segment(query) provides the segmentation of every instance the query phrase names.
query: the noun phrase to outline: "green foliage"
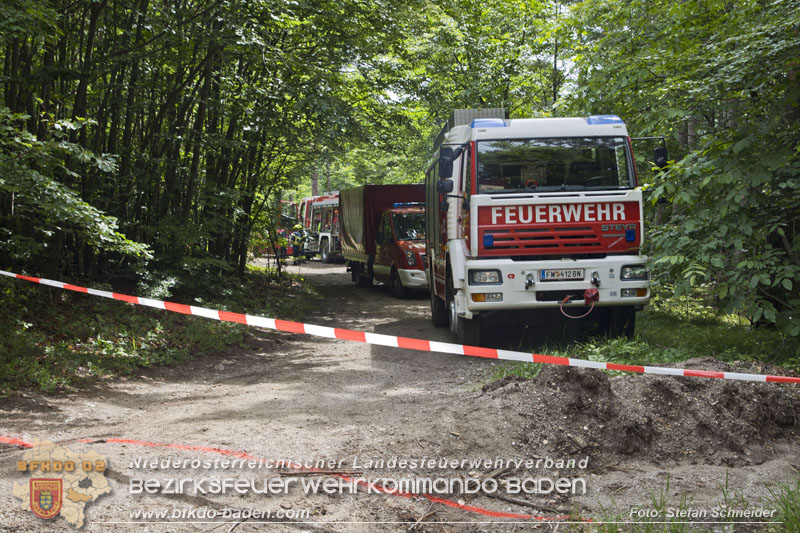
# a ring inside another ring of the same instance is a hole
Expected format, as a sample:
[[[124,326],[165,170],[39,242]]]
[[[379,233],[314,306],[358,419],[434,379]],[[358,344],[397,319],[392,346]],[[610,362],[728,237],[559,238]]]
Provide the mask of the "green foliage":
[[[45,251],[47,239],[58,231],[77,235],[93,248],[135,256],[150,257],[150,252],[144,244],[132,242],[119,233],[117,219],[106,215],[86,202],[75,192],[51,176],[69,173],[66,161],[70,158],[78,159],[105,172],[113,171],[115,167],[114,159],[108,155],[98,156],[68,141],[64,132],[77,130],[85,125],[63,120],[52,124],[54,133],[51,139],[42,142],[22,127],[29,116],[11,113],[7,107],[0,107],[0,167],[3,171],[0,177],[0,197],[10,198],[11,209],[0,216],[2,223],[0,246],[0,253],[13,262],[24,262],[31,259],[45,260],[41,255]]]
[[[743,312],[754,322],[772,323],[786,335],[800,336],[797,313],[800,276],[799,204],[796,199],[800,188],[800,89],[797,76],[800,65],[800,12],[794,2],[745,0],[734,4],[697,0],[679,2],[632,0],[628,2],[586,1],[573,6],[564,24],[574,36],[574,81],[561,106],[568,113],[613,112],[625,118],[635,135],[666,135],[675,164],[651,183],[650,250],[658,278],[671,280],[677,293],[685,295],[702,286],[724,313]]]
[[[776,521],[782,522],[782,529],[785,531],[800,531],[800,477],[793,484],[787,484],[774,488],[770,488],[771,502],[778,511],[778,516],[774,517]]]
[[[142,368],[171,364],[175,362],[220,352],[228,346],[244,344],[252,333],[245,326],[155,310],[44,287],[26,287],[12,280],[0,281],[0,395],[10,390],[34,387],[45,391],[64,390],[98,379],[133,375]],[[247,275],[245,283],[224,285],[214,299],[194,299],[187,303],[221,309],[296,320],[315,306],[316,295],[312,288],[296,278],[277,279],[271,275],[255,271]],[[156,284],[151,294],[158,294]]]
[[[800,350],[800,340],[794,337],[786,337],[774,329],[764,328],[753,329],[737,320],[736,316],[720,315],[707,306],[700,305],[697,298],[662,295],[654,298],[652,309],[638,313],[635,340],[622,338],[606,339],[602,338],[578,341],[566,346],[546,345],[528,347],[528,351],[599,361],[636,365],[653,365],[679,363],[693,358],[710,357],[729,362],[742,361],[754,361],[772,364],[778,364],[796,371],[800,370],[796,355]],[[525,363],[502,363],[492,371],[490,379],[500,379],[508,375],[530,378],[537,377],[542,365]]]
[[[268,244],[276,242],[274,205],[288,191],[310,195],[310,176],[317,176],[320,191],[367,183],[419,182],[425,170],[433,137],[452,108],[502,106],[514,117],[618,113],[634,135],[666,135],[674,163],[656,178],[642,176],[648,192],[646,249],[659,279],[668,280],[678,295],[690,296],[700,289],[713,308],[776,328],[786,336],[799,337],[800,240],[798,236],[800,177],[800,12],[794,2],[781,0],[727,2],[647,0],[586,0],[581,2],[490,0],[268,2],[263,0],[171,3],[155,0],[61,3],[12,0],[0,6],[0,50],[4,67],[0,89],[0,262],[54,276],[61,272],[99,276],[129,285],[141,282],[190,294],[213,289],[219,276],[244,275],[252,233],[260,233]],[[637,163],[646,168],[649,154],[637,148]],[[149,263],[125,261],[125,257],[145,258],[152,251]]]
[[[368,183],[408,183],[421,181],[429,161],[432,142],[452,109],[468,107],[506,107],[514,117],[538,116],[550,114],[565,77],[559,65],[565,60],[562,53],[564,37],[560,35],[556,23],[563,10],[559,2],[527,2],[515,0],[467,1],[441,0],[427,3],[424,8],[395,15],[399,38],[386,43],[380,54],[361,62],[350,78],[360,89],[353,100],[363,136],[339,150],[333,149],[333,159],[317,158],[311,162],[307,174],[318,173],[323,191],[323,178],[331,177],[331,190]],[[311,193],[307,183],[298,190],[302,196]]]
[[[558,3],[546,2],[502,1],[504,0],[455,2],[445,0],[433,3],[415,19],[410,20],[409,37],[397,54],[397,59],[387,65],[403,74],[397,82],[397,93],[412,95],[427,106],[429,115],[443,121],[455,107],[507,107],[514,116],[531,116],[548,109],[554,103],[553,92],[557,93],[564,76],[553,66],[559,59],[558,37],[552,30],[560,9]]]
[[[309,166],[321,153],[341,154],[344,149],[372,136],[364,123],[383,116],[371,64],[402,36],[397,21],[410,7],[404,2],[385,3],[356,1],[290,2],[245,1],[172,3],[155,0],[84,2],[58,5],[44,0],[12,1],[0,7],[0,51],[4,66],[0,95],[5,107],[1,170],[4,181],[0,193],[7,248],[0,248],[0,261],[41,273],[46,262],[48,271],[112,276],[118,282],[137,283],[143,264],[119,263],[118,253],[146,255],[146,248],[122,237],[119,232],[152,248],[154,259],[146,265],[158,278],[213,285],[211,278],[227,272],[244,276],[250,233],[262,222],[265,204],[307,176]]]
[[[496,366],[492,371],[490,377],[490,381],[500,380],[509,376],[515,376],[527,379],[532,379],[538,376],[542,368],[542,364],[532,363],[521,363],[523,362],[508,363],[504,362]]]

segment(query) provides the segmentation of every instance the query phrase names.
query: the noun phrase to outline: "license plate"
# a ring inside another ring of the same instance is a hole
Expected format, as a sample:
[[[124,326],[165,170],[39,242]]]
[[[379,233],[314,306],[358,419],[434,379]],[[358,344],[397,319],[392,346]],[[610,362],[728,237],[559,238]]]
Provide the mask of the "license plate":
[[[540,281],[555,281],[578,280],[584,280],[584,269],[549,269],[540,271]]]

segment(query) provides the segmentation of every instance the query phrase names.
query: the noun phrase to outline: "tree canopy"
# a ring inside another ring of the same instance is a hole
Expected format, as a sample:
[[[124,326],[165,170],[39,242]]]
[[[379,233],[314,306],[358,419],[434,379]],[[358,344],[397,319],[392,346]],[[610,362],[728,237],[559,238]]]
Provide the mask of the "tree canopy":
[[[123,283],[170,278],[178,284],[212,282],[222,272],[243,274],[253,231],[271,217],[277,197],[308,193],[312,174],[332,189],[363,183],[416,182],[422,178],[435,134],[453,107],[504,107],[515,117],[618,113],[636,136],[665,135],[673,163],[648,183],[649,251],[659,277],[685,293],[701,286],[722,309],[774,324],[789,335],[800,335],[797,307],[800,302],[800,242],[798,232],[800,173],[799,4],[794,0],[735,0],[730,2],[645,0],[526,1],[520,0],[406,0],[396,1],[214,0],[165,2],[161,0],[10,0],[0,5],[0,54],[3,60],[0,109],[0,260],[5,268],[28,270],[42,275],[81,274]],[[636,154],[646,166],[647,149]]]

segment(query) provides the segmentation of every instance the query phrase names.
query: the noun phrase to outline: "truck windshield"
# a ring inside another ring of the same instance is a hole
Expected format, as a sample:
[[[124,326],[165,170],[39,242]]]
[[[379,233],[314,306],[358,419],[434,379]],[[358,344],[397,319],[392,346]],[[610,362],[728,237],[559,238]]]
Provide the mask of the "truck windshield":
[[[629,152],[627,140],[623,137],[588,137],[584,138],[547,138],[479,141],[477,145],[477,177],[478,193],[504,193],[530,191],[543,191],[632,188],[635,184],[632,172],[629,167]]]
[[[419,213],[398,213],[394,214],[394,225],[397,241],[417,240],[421,240],[425,238],[425,214]]]

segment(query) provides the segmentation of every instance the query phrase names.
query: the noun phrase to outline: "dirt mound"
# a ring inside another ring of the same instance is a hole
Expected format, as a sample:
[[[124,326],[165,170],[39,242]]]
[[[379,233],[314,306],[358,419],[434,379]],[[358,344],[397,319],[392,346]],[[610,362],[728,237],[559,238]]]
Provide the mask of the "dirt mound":
[[[562,456],[589,455],[595,467],[617,463],[621,457],[646,459],[656,462],[675,460],[697,464],[740,466],[762,463],[772,456],[778,443],[796,441],[800,427],[800,390],[797,386],[736,381],[644,375],[612,375],[603,371],[547,365],[536,379],[523,382],[508,380],[488,385],[483,391],[494,396],[510,393],[508,399],[522,417],[522,435],[516,435],[532,455],[552,454]],[[709,358],[689,360],[682,367],[756,373],[765,371],[746,363],[728,364]]]

